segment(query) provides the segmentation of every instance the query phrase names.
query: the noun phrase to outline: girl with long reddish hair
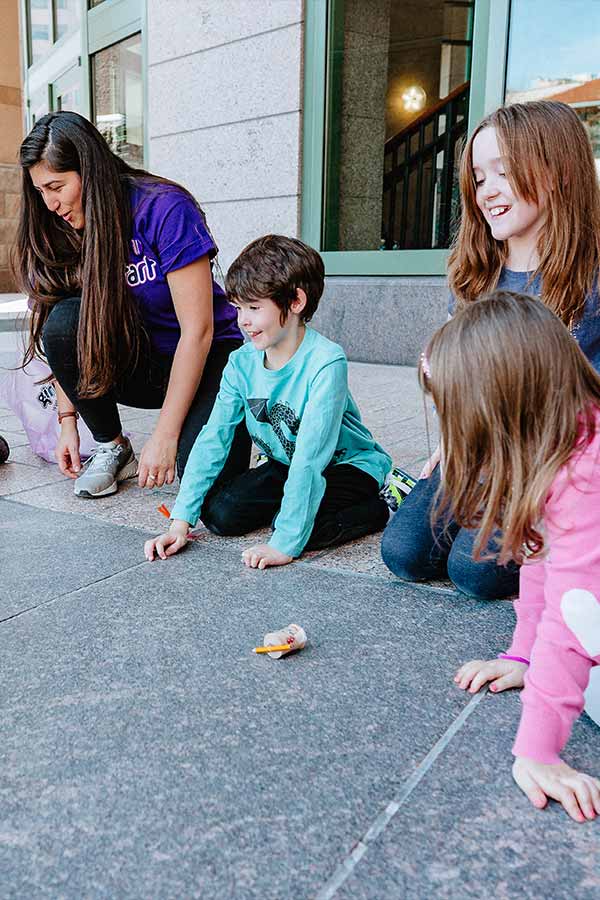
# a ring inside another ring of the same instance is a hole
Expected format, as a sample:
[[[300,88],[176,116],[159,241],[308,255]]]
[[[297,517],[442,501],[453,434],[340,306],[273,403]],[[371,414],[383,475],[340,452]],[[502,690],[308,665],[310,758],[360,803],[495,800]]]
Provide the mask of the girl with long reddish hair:
[[[420,382],[435,404],[440,423],[442,467],[440,485],[434,503],[433,517],[444,521],[447,516],[474,535],[474,556],[485,555],[492,535],[498,534],[497,551],[499,561],[521,563],[516,625],[511,646],[494,660],[474,660],[462,665],[454,679],[459,687],[474,693],[488,682],[493,692],[523,686],[521,720],[513,750],[515,780],[536,808],[544,807],[549,797],[559,801],[574,820],[594,819],[600,812],[600,781],[570,768],[560,757],[574,722],[584,708],[600,722],[600,431],[600,378],[564,325],[542,302],[528,296],[499,291],[484,299],[465,305],[433,337],[419,367]]]
[[[495,288],[535,295],[560,318],[596,370],[600,369],[600,191],[590,140],[575,112],[565,104],[549,100],[502,107],[484,119],[471,135],[461,158],[460,177],[462,212],[460,227],[449,258],[450,316]],[[431,528],[431,508],[440,480],[439,447],[423,468],[419,481],[388,525],[382,539],[382,557],[390,569],[399,577],[413,582],[448,576],[460,592],[477,599],[501,599],[514,596],[518,587],[518,567],[512,559],[502,565],[492,552],[498,535],[490,534],[490,552],[477,562],[473,557],[474,533],[453,521]],[[507,481],[503,490],[512,491]]]

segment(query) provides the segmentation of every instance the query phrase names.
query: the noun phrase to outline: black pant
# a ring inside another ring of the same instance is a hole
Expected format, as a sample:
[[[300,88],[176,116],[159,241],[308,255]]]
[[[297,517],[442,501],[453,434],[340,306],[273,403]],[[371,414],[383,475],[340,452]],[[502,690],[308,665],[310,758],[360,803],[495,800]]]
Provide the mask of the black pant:
[[[379,486],[374,478],[352,464],[330,465],[323,473],[326,480],[326,489],[316,515],[313,530],[304,550],[313,550],[334,546],[383,529],[388,519],[389,510],[386,503],[379,496]],[[208,529],[219,535],[242,535],[261,527],[270,525],[279,510],[289,470],[288,466],[271,459],[266,463],[239,475],[223,487],[208,494],[201,511],[201,519]]]
[[[89,428],[95,440],[102,442],[112,441],[123,431],[117,404],[146,409],[161,408],[166,393],[173,355],[158,353],[148,346],[143,344],[137,364],[124,374],[112,391],[101,397],[93,399],[81,399],[77,393],[79,370],[77,356],[77,334],[80,306],[80,297],[62,299],[53,308],[43,328],[43,343],[49,365],[57,381]],[[200,384],[183,424],[179,440],[177,456],[177,471],[181,479],[190,452],[198,434],[210,416],[218,390],[222,373],[231,352],[241,346],[241,341],[230,340],[214,343],[208,355]],[[245,424],[241,423],[237,429],[228,459],[218,480],[219,484],[230,480],[248,467],[250,452],[250,441]]]

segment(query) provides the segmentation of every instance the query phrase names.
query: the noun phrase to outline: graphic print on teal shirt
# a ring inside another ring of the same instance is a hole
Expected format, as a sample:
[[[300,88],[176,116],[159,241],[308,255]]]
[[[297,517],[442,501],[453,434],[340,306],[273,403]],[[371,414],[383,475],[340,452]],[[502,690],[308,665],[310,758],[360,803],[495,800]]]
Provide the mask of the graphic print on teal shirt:
[[[286,403],[275,403],[269,411],[268,404],[268,398],[249,398],[247,402],[250,411],[258,423],[268,423],[279,440],[287,457],[291,461],[295,447],[295,442],[287,438],[282,430],[281,423],[286,424],[292,436],[296,436],[300,426],[300,419],[290,405]],[[253,435],[250,431],[250,436],[254,443],[258,446],[269,456],[273,456],[273,452],[270,446],[257,435]]]
[[[212,414],[193,447],[171,517],[196,524],[205,495],[221,470],[229,452],[236,426],[244,417],[253,440],[270,457],[290,467],[282,502],[269,544],[289,556],[299,556],[308,540],[326,485],[323,473],[330,464],[348,463],[356,466],[374,478],[381,487],[391,467],[391,458],[375,441],[363,422],[347,385],[347,363],[343,349],[308,327],[301,345],[289,361],[279,371],[265,368],[264,353],[247,344],[230,355]]]

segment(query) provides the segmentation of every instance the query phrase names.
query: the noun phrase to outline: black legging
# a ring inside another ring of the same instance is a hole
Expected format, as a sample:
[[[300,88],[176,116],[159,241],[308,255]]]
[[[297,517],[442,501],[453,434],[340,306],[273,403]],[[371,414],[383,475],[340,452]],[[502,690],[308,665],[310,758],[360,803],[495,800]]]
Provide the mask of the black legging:
[[[77,394],[79,371],[77,356],[77,334],[80,306],[80,296],[60,300],[52,309],[44,326],[42,338],[49,365],[60,386],[89,428],[96,441],[105,442],[113,440],[121,433],[122,429],[117,403],[138,408],[155,409],[162,406],[166,392],[173,356],[144,348],[136,365],[127,371],[109,394],[93,399],[80,399]],[[207,358],[202,378],[181,430],[177,454],[177,472],[181,479],[190,452],[198,434],[208,419],[218,392],[221,376],[230,353],[241,345],[241,341],[229,340],[213,344]],[[237,429],[229,456],[218,480],[222,484],[248,468],[250,453],[250,439],[243,422]]]

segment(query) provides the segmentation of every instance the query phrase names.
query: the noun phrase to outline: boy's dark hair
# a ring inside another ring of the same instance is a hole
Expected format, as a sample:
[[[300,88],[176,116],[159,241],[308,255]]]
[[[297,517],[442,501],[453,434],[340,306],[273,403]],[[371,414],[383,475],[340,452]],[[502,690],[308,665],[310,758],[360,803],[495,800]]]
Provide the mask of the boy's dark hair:
[[[308,302],[300,315],[303,321],[309,321],[316,311],[324,288],[324,263],[318,252],[300,240],[279,235],[266,235],[251,242],[239,255],[229,267],[225,280],[225,288],[229,299],[247,303],[255,299],[271,299],[280,308],[282,325],[287,317],[292,302],[296,297],[297,289],[304,290]]]

